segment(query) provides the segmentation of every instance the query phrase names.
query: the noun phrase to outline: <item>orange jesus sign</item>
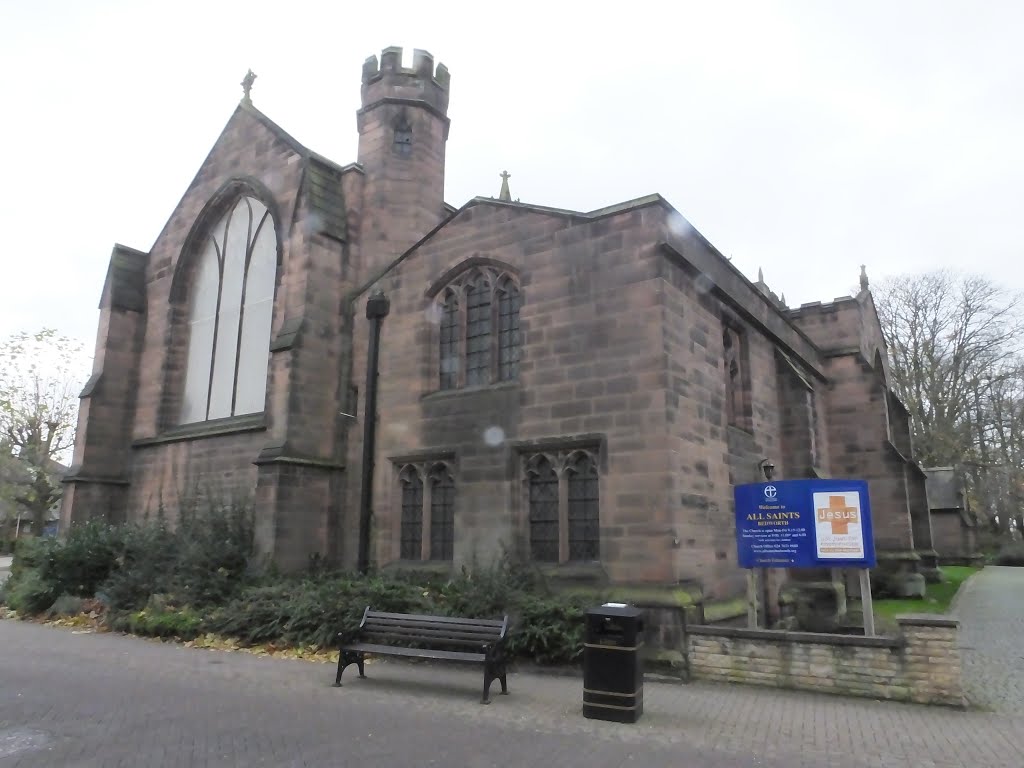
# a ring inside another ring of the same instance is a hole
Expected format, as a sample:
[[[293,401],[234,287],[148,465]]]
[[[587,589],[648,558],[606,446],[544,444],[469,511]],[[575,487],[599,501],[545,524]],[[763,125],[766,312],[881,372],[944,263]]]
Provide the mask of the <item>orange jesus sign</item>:
[[[859,508],[848,505],[845,495],[828,495],[828,507],[817,508],[817,519],[819,523],[829,522],[832,535],[845,535],[849,533],[849,524],[854,523],[859,523]]]
[[[860,495],[855,491],[824,491],[813,494],[813,506],[815,518],[816,557],[820,559],[854,559],[863,558],[865,554],[865,535],[861,510]]]

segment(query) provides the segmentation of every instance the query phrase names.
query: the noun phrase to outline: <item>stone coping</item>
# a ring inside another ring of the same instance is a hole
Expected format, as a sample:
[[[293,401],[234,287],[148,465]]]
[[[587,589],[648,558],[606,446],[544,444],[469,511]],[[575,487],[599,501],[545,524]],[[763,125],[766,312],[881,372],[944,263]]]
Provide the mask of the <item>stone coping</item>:
[[[895,617],[897,622],[901,626],[906,625],[955,629],[959,627],[960,622],[957,618],[938,614],[902,614]]]
[[[82,474],[69,474],[61,478],[61,482],[65,484],[79,483],[82,484],[92,484],[122,486],[130,486],[130,481],[122,477]]]
[[[168,430],[157,436],[133,440],[132,447],[136,448],[186,440],[215,437],[243,432],[264,431],[268,428],[264,413],[256,413],[219,419],[179,426]]]
[[[687,625],[686,632],[691,635],[752,640],[765,640],[784,643],[795,643],[899,649],[906,645],[901,638],[881,636],[844,635],[840,634],[801,632],[778,630],[754,629],[735,627],[720,627]]]

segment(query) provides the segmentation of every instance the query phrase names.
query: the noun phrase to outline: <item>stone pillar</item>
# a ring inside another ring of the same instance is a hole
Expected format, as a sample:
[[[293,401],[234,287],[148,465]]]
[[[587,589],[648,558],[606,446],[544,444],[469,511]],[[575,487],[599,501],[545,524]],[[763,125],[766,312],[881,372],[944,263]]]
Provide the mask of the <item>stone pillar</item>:
[[[921,614],[899,615],[897,619],[904,642],[904,673],[910,693],[910,700],[919,703],[963,707],[965,703],[962,682],[962,665],[958,642],[959,620],[945,616]]]
[[[74,453],[71,469],[63,480],[65,487],[62,503],[60,529],[65,533],[72,524],[96,518],[113,523],[124,522],[127,516],[126,504],[137,386],[146,315],[146,297],[145,280],[149,255],[117,244],[112,251],[99,307],[100,313],[92,374],[81,394]]]

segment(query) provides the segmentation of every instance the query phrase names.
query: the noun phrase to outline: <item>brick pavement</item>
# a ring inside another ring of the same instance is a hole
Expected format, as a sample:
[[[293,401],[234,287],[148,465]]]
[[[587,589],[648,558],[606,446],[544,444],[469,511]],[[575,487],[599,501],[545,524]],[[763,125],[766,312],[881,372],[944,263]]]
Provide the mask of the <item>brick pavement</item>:
[[[255,657],[249,654],[199,650],[110,634],[84,634],[15,621],[0,621],[0,766],[303,766],[372,765],[401,766],[672,766],[679,768],[923,767],[1021,768],[1024,752],[1013,740],[1022,723],[997,715],[734,686],[647,682],[644,718],[636,725],[623,725],[587,720],[580,715],[581,680],[520,670],[509,676],[511,696],[497,696],[491,706],[478,705],[480,675],[460,667],[379,663],[368,666],[369,680],[354,679],[341,689],[330,688],[334,669],[322,664]]]
[[[1024,568],[989,566],[971,578],[957,597],[954,612],[961,620],[960,642],[964,669],[965,692],[972,705],[1012,716],[1019,716],[1024,710],[1024,595]]]

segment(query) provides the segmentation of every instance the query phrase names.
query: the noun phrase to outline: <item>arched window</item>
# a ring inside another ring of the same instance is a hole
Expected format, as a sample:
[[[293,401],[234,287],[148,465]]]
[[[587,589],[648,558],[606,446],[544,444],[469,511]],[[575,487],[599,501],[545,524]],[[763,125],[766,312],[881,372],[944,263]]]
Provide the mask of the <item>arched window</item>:
[[[180,423],[190,423],[264,411],[268,358],[277,263],[277,248],[274,221],[265,205],[252,197],[242,197],[212,228],[202,244],[190,289],[189,344]]]
[[[454,478],[446,465],[440,465],[432,472],[430,535],[430,560],[453,560],[454,542],[454,519],[455,491]]]
[[[597,468],[593,457],[588,454],[581,453],[576,456],[567,468],[568,476],[568,531],[569,559],[573,561],[597,560],[599,556],[599,484]]]
[[[476,387],[518,378],[521,345],[520,320],[521,294],[513,276],[488,268],[477,268],[466,272],[447,287],[441,295],[437,306],[440,325],[439,386],[442,390],[456,389],[461,386]],[[460,304],[460,297],[464,297],[464,312]]]
[[[478,386],[490,383],[491,365],[491,315],[492,307],[490,286],[482,277],[467,287],[466,372],[466,386]]]
[[[530,554],[533,560],[541,562],[558,562],[560,545],[559,522],[559,479],[549,459],[543,455],[533,460],[527,470],[529,491],[529,522]]]
[[[525,501],[528,513],[529,557],[536,562],[556,563],[597,561],[600,557],[600,482],[597,449],[563,449],[523,457]]]
[[[401,479],[402,492],[401,509],[400,558],[404,560],[421,560],[422,545],[423,511],[423,481],[414,467],[408,467],[402,472]]]
[[[440,325],[440,386],[441,390],[457,388],[459,372],[459,339],[460,335],[458,299],[454,291],[447,291],[441,310]]]
[[[509,279],[502,281],[497,290],[498,306],[498,381],[507,381],[516,379],[518,375],[519,351],[519,312],[520,298],[517,286]]]

